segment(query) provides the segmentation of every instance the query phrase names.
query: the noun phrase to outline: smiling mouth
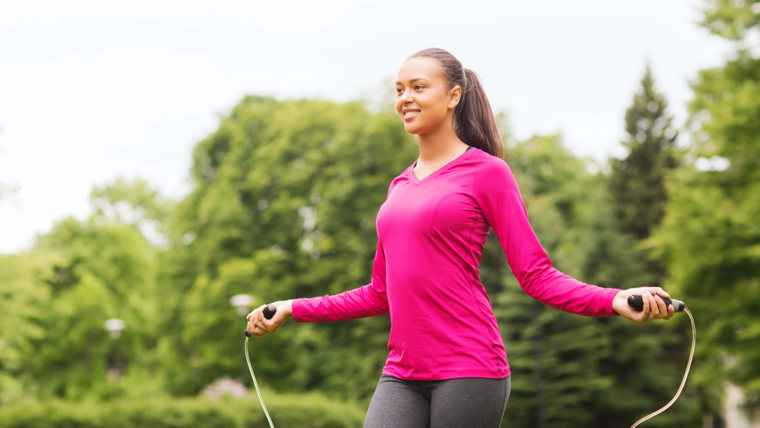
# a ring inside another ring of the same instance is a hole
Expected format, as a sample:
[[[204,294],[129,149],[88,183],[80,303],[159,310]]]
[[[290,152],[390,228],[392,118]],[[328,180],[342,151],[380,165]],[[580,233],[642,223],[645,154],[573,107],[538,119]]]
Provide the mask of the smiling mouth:
[[[419,115],[421,110],[417,109],[404,109],[402,112],[402,118],[405,120],[411,119]]]

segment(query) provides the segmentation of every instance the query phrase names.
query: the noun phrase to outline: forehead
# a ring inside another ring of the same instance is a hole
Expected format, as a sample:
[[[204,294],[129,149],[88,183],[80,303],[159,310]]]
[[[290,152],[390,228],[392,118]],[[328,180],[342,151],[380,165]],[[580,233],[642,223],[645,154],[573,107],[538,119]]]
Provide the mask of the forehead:
[[[413,57],[408,59],[404,62],[399,70],[396,82],[401,83],[417,79],[436,80],[443,80],[444,76],[442,68],[437,60],[429,57]]]

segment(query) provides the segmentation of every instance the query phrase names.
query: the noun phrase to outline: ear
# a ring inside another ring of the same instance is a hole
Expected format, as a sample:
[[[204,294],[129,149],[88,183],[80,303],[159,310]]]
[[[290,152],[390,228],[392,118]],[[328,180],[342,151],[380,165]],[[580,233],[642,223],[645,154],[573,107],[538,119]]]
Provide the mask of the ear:
[[[455,85],[449,92],[449,99],[448,108],[452,110],[458,105],[461,99],[462,89],[459,85]]]

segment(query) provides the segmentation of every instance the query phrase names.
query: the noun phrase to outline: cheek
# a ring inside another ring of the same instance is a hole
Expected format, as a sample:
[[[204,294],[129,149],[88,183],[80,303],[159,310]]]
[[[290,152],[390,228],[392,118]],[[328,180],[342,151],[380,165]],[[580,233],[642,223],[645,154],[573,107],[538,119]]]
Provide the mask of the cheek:
[[[402,104],[400,99],[401,98],[397,96],[394,105],[395,111],[399,114],[401,114]]]
[[[440,98],[434,98],[430,97],[433,99],[428,99],[426,103],[426,108],[427,116],[432,119],[433,118],[439,119],[440,118],[446,116],[448,111],[447,106]]]

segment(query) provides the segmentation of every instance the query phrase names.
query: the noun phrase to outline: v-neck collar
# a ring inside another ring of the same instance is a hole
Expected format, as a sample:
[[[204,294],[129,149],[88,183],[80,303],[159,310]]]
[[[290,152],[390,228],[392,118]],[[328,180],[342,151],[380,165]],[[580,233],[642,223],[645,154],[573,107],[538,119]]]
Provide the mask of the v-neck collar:
[[[455,165],[465,158],[469,152],[473,151],[474,146],[471,146],[458,156],[434,171],[423,178],[419,179],[414,172],[414,168],[416,165],[416,161],[410,166],[408,170],[411,181],[416,184],[420,184],[426,182],[431,178],[437,175],[441,172]]]

